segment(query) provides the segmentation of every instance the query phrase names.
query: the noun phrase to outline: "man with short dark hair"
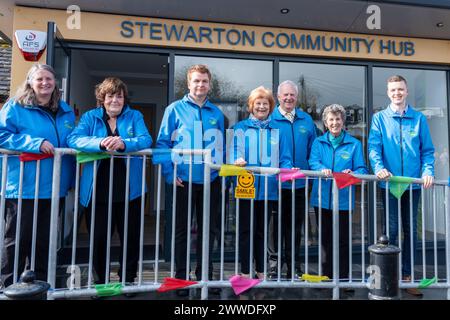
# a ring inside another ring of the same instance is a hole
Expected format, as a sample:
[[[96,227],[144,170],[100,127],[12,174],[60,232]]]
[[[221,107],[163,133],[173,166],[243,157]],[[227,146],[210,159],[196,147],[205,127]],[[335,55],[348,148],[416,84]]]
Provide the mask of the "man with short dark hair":
[[[377,113],[373,117],[368,143],[369,157],[373,171],[379,179],[387,179],[391,176],[404,176],[423,179],[424,188],[432,187],[434,176],[434,148],[426,118],[422,113],[413,109],[406,101],[408,94],[407,81],[401,76],[392,76],[387,81],[387,94],[391,102],[387,108]],[[411,260],[414,256],[417,239],[417,218],[418,206],[421,190],[419,185],[413,185],[413,192],[406,191],[401,197],[401,220],[404,239],[402,243],[402,268],[403,280],[411,282],[411,275],[413,271],[411,267]],[[389,200],[387,204],[383,195],[384,209],[389,211],[389,239],[392,244],[397,243],[398,231],[398,200],[389,192]],[[406,291],[412,295],[421,296],[421,292],[414,288],[410,288]],[[410,225],[410,199],[412,195],[412,225]],[[411,236],[410,232],[412,228],[413,249],[411,250],[410,242]],[[386,188],[386,182],[380,182],[381,188]]]

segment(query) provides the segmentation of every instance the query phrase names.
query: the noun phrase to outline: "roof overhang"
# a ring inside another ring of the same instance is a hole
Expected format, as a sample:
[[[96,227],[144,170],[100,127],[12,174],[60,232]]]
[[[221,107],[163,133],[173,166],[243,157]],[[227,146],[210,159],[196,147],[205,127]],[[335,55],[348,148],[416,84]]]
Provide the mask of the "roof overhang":
[[[275,1],[271,0],[210,0],[206,2],[199,0],[172,1],[168,0],[154,0],[150,1],[134,0],[102,0],[96,1],[82,0],[2,0],[0,8],[0,35],[10,41],[13,37],[13,14],[15,5],[28,6],[43,8],[65,9],[74,4],[79,6],[82,12],[95,12],[161,18],[165,18],[213,22],[221,22],[261,26],[280,27],[315,30],[412,37],[450,40],[450,1],[434,0],[393,0],[368,2],[364,0],[304,0],[300,1],[284,0]],[[367,21],[371,14],[366,12],[369,5],[376,5],[380,8],[381,28],[372,30],[367,27]],[[288,13],[283,14],[281,9],[288,9]]]

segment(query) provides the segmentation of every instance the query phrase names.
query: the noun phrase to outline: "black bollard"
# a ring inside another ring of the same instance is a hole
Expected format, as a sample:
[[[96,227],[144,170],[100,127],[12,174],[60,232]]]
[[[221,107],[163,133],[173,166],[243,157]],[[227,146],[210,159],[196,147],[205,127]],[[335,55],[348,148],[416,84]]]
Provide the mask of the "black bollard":
[[[50,287],[48,283],[43,281],[35,280],[35,273],[30,270],[22,272],[19,282],[16,283],[6,288],[4,292],[4,295],[11,300],[47,300],[47,292]]]
[[[389,240],[386,235],[382,235],[378,240],[377,244],[373,245],[369,247],[370,257],[370,267],[372,281],[370,284],[368,298],[371,300],[394,300],[399,299],[399,254],[401,249],[395,246],[389,245]]]

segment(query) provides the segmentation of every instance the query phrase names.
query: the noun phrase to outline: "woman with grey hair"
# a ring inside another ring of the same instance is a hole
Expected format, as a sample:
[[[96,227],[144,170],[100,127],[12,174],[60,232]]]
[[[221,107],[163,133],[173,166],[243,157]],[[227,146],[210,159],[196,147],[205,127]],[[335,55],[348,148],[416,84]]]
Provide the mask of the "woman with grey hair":
[[[368,173],[364,160],[361,142],[344,130],[345,115],[346,115],[344,107],[337,104],[333,104],[326,107],[323,112],[323,120],[324,126],[327,131],[313,142],[309,163],[311,170],[320,171],[328,176],[332,177],[332,172],[338,172],[362,174]],[[322,274],[329,277],[331,280],[333,267],[332,262],[332,212],[333,208],[332,189],[332,179],[327,179],[322,181],[321,188],[322,239],[324,257],[322,261]],[[349,243],[348,226],[349,222],[348,213],[349,208],[354,207],[354,188],[352,188],[353,196],[352,198],[353,202],[350,207],[349,198],[349,187],[339,190],[339,262],[340,279],[348,279],[349,270],[348,259]],[[318,180],[314,180],[313,189],[311,199],[311,204],[315,209],[317,217],[319,214],[319,199]]]
[[[0,148],[34,154],[31,161],[24,162],[22,189],[22,194],[19,194],[20,161],[24,159],[14,156],[8,158],[6,190],[4,243],[1,259],[1,281],[5,287],[17,281],[14,277],[14,273],[19,274],[26,268],[31,268],[25,265],[27,257],[39,280],[47,280],[47,272],[49,245],[50,216],[52,189],[53,161],[54,148],[67,148],[66,138],[74,127],[75,116],[71,108],[64,102],[60,100],[60,93],[56,83],[55,72],[51,66],[40,64],[35,64],[30,69],[25,80],[18,90],[14,98],[10,99],[0,111]],[[60,174],[60,196],[62,201],[73,183],[74,171],[74,159],[70,156],[63,156]],[[34,204],[37,200],[37,228],[35,253],[34,262],[32,258],[32,236]],[[15,242],[18,208],[18,199],[22,195],[19,244]],[[39,159],[39,193],[35,200],[35,189],[37,165]],[[14,266],[15,246],[19,245],[19,251],[18,263]]]

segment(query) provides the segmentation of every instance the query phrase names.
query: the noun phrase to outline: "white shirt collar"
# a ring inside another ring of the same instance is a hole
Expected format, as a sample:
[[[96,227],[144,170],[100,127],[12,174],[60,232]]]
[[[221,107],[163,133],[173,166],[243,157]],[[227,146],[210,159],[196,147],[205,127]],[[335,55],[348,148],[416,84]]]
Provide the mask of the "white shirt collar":
[[[286,116],[287,112],[282,109],[281,106],[278,106],[278,109],[283,116],[287,118]],[[295,111],[295,108],[294,108],[291,113],[294,117],[296,113]]]
[[[206,103],[208,99],[206,97],[202,105],[198,105],[196,101],[192,98],[190,94],[187,94],[188,98],[189,101],[199,106],[200,108],[204,106]]]
[[[396,110],[396,108],[391,104],[393,103],[389,104],[390,109],[395,113],[400,115],[402,116],[407,113],[409,107],[407,103],[406,106],[403,112],[403,114],[402,114]]]

